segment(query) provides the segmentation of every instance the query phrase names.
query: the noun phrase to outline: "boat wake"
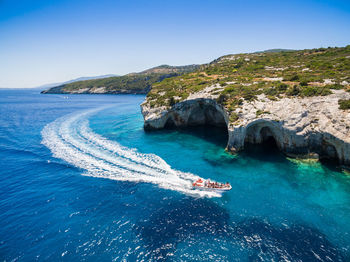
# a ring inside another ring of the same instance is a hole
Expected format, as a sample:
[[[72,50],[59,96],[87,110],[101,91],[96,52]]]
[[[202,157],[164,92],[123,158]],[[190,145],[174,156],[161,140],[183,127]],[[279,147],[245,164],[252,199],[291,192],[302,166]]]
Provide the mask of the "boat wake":
[[[207,192],[192,188],[192,182],[201,178],[191,173],[183,172],[173,169],[161,158],[154,154],[147,154],[141,153],[136,150],[125,147],[114,141],[109,140],[102,136],[93,132],[89,126],[88,117],[103,109],[103,108],[83,112],[76,114],[72,114],[59,118],[53,122],[46,125],[42,131],[42,143],[50,149],[54,157],[59,158],[85,171],[82,175],[104,178],[121,181],[140,182],[152,183],[161,188],[177,191],[188,195],[200,197],[219,197],[222,195],[217,192]]]

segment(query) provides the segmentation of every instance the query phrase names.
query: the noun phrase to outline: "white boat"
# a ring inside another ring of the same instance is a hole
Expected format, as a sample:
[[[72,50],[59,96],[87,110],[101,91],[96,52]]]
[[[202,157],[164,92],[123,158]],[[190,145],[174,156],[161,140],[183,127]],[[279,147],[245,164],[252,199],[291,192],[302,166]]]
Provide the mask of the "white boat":
[[[222,192],[224,191],[228,191],[232,189],[232,186],[228,183],[220,183],[209,180],[211,179],[204,180],[200,178],[194,182],[193,183],[192,185],[194,189],[197,189],[211,191],[218,191]]]

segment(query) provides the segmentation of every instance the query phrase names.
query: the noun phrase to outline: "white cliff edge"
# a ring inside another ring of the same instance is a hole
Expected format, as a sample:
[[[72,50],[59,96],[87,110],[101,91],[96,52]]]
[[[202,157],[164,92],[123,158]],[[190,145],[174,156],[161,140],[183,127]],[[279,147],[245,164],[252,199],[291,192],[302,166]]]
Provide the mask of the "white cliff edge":
[[[166,126],[176,126],[176,127],[207,124],[227,127],[229,137],[226,149],[231,152],[237,152],[244,149],[245,142],[260,143],[269,137],[273,137],[280,150],[290,156],[303,158],[307,157],[320,158],[324,157],[337,159],[340,165],[350,166],[350,111],[340,110],[338,103],[338,99],[350,99],[350,93],[340,90],[333,90],[333,94],[326,96],[320,96],[301,98],[302,97],[290,98],[286,97],[275,101],[270,100],[263,95],[259,96],[257,100],[250,102],[244,102],[235,112],[240,118],[236,121],[230,121],[228,113],[225,108],[216,102],[216,96],[204,91],[191,95],[185,100],[176,104],[170,108],[164,106],[151,108],[147,99],[141,106],[145,129],[160,129]]]

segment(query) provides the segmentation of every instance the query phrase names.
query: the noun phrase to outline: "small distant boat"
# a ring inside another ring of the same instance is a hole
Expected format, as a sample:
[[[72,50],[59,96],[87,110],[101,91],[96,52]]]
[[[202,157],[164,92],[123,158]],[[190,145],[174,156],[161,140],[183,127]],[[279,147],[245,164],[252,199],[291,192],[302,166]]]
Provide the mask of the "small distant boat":
[[[211,179],[204,180],[200,178],[194,182],[193,183],[192,185],[194,189],[206,190],[211,191],[228,191],[232,189],[232,187],[228,182],[226,183],[220,183],[209,180]]]

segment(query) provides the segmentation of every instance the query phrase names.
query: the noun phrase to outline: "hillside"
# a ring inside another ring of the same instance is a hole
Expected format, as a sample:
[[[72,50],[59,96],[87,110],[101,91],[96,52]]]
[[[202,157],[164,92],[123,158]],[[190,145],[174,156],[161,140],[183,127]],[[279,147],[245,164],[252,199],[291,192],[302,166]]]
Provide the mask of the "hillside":
[[[145,94],[149,91],[152,84],[161,81],[166,78],[172,77],[196,70],[199,66],[195,65],[181,66],[172,66],[164,65],[149,69],[139,73],[133,73],[122,76],[106,77],[108,78],[79,81],[78,81],[57,86],[44,91],[41,93],[82,93],[99,94],[103,93],[110,94]]]
[[[203,67],[201,70],[178,77],[165,80],[154,85],[151,92],[148,95],[148,100],[152,106],[158,105],[167,106],[185,99],[192,93],[196,93],[206,88],[211,87],[210,93],[214,95],[220,95],[220,102],[232,112],[242,100],[254,100],[258,94],[264,94],[271,99],[278,99],[284,96],[305,96],[326,95],[331,93],[331,90],[338,89],[348,89],[350,84],[350,46],[343,48],[337,48],[305,50],[298,51],[258,53],[230,55],[224,56]]]
[[[243,149],[246,142],[259,143],[263,141],[268,137],[273,137],[281,150],[290,155],[309,155],[315,153],[322,157],[336,158],[341,163],[350,165],[350,46],[340,48],[321,48],[308,50],[254,53],[246,54],[227,55],[219,58],[196,71],[155,83],[142,106],[142,110],[145,120],[145,129],[156,129],[168,126],[182,126],[204,124],[226,126],[229,134],[227,149],[236,152]]]
[[[107,75],[96,76],[86,77],[81,77],[74,79],[63,82],[57,83],[52,83],[41,85],[42,86],[35,87],[35,89],[39,89],[46,90],[50,88],[60,86],[66,84],[72,83],[73,82],[89,80],[95,79],[99,79],[111,77],[117,76],[118,75],[109,74]]]

